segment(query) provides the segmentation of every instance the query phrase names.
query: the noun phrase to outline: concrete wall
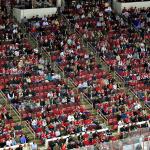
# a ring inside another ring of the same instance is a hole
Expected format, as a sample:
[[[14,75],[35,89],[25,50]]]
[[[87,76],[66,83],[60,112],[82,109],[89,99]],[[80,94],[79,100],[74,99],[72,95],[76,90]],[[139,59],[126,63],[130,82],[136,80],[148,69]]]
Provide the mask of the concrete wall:
[[[51,8],[47,8],[33,9],[22,9],[14,8],[13,11],[13,15],[17,20],[17,21],[21,22],[21,21],[26,15],[26,18],[31,18],[33,16],[39,15],[39,17],[43,17],[44,15],[48,15],[55,14],[57,10],[57,8],[55,7]]]
[[[121,13],[121,12],[124,7],[128,8],[133,7],[141,8],[142,7],[146,7],[144,8],[150,7],[150,1],[138,2],[132,2],[128,3],[118,2],[115,0],[113,2],[113,8],[114,8],[116,12]]]

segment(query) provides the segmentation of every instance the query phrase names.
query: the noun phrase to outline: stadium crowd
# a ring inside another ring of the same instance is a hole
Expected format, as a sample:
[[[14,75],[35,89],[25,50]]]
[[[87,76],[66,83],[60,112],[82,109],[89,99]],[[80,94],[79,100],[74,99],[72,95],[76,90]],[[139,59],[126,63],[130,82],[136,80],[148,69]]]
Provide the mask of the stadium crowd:
[[[132,8],[129,10],[124,9],[122,15],[128,17],[128,21],[123,19],[123,17],[116,14],[112,11],[110,7],[100,6],[99,5],[95,8],[82,4],[78,4],[75,8],[69,9],[65,13],[69,14],[67,17],[77,30],[81,33],[83,38],[89,41],[97,51],[99,55],[103,57],[112,70],[114,70],[124,79],[125,85],[130,86],[131,89],[138,95],[141,100],[146,102],[149,101],[149,69],[150,65],[148,60],[149,58],[149,34],[150,36],[149,29],[149,9],[141,9],[141,15],[137,15],[140,13],[140,9]],[[141,31],[139,35],[138,31],[133,26],[129,24],[131,22],[138,28],[145,31]],[[137,18],[134,16],[138,16]]]
[[[0,19],[0,44],[0,75],[1,89],[8,99],[8,102],[14,106],[21,115],[21,118],[29,123],[35,132],[37,137],[41,139],[42,144],[47,139],[57,138],[59,140],[49,142],[49,150],[59,149],[67,146],[68,149],[76,148],[88,145],[95,145],[101,142],[107,142],[122,139],[122,133],[132,131],[140,128],[149,127],[149,122],[150,116],[139,100],[127,93],[125,89],[119,85],[111,73],[105,70],[102,65],[97,62],[93,52],[88,53],[77,34],[68,30],[67,22],[60,15],[45,16],[41,18],[37,15],[29,19],[25,17],[22,22],[29,33],[39,42],[38,47],[32,47],[28,38],[27,34],[22,32],[19,24],[9,17],[3,12]],[[122,78],[127,88],[131,88],[140,99],[146,103],[150,100],[149,93],[149,68],[150,70],[148,40],[150,35],[149,32],[149,17],[148,10],[138,10],[133,7],[134,13],[131,13],[132,9],[128,10],[124,9],[121,16],[114,13],[110,6],[106,6],[102,4],[92,5],[85,5],[81,3],[70,9],[65,9],[64,14],[69,20],[72,26],[77,32],[82,34],[82,38],[86,39],[98,52],[99,56],[103,57],[112,70],[117,72]],[[4,105],[0,109],[0,145],[9,147],[18,144],[24,144],[28,142],[28,138],[23,133],[21,124],[15,123],[12,117]],[[81,92],[90,102],[96,110],[108,123],[110,130],[98,120],[96,116],[81,103]],[[67,80],[53,66],[51,62],[63,72]],[[118,130],[120,127],[119,136],[114,136],[113,132]],[[69,83],[68,80],[74,83],[77,89],[73,88]],[[50,60],[42,54],[45,50]],[[128,23],[132,22],[136,29]],[[69,136],[63,140],[61,136]],[[137,30],[145,31],[139,34]],[[124,16],[128,21],[127,23],[123,18]],[[138,18],[134,19],[135,15]]]
[[[5,94],[8,99],[9,103],[13,105],[21,115],[22,119],[29,122],[36,133],[37,137],[41,138],[42,142],[49,138],[55,137],[59,137],[65,135],[83,132],[94,130],[102,129],[101,125],[95,116],[94,116],[85,108],[80,103],[80,97],[76,90],[72,89],[60,75],[60,74],[54,71],[47,59],[43,57],[39,50],[37,48],[33,49],[30,44],[26,36],[26,34],[22,34],[19,25],[15,23],[13,19],[7,18],[7,22],[5,19],[6,16],[2,16],[1,23],[3,27],[1,31],[4,36],[1,41],[6,44],[1,44],[1,74],[0,79],[2,84],[1,87],[2,90]],[[12,139],[7,137],[6,146],[12,146],[15,141],[13,143]],[[24,143],[20,140],[21,144],[26,143],[26,139],[24,139]],[[23,135],[21,133],[21,140]],[[13,32],[15,28],[15,32]]]
[[[73,80],[75,84],[78,88],[81,91],[89,97],[95,108],[109,119],[109,124],[113,125],[113,129],[117,129],[120,121],[126,124],[130,122],[143,121],[148,120],[149,117],[145,110],[142,107],[139,102],[132,97],[130,95],[126,94],[124,90],[119,88],[111,74],[102,69],[101,65],[96,63],[93,53],[88,54],[83,47],[79,40],[75,34],[68,34],[65,29],[66,29],[65,24],[61,19],[59,19],[55,16],[49,17],[51,16],[40,18],[37,16],[28,20],[26,26],[31,33],[36,37],[34,38],[40,39],[40,46],[48,52],[51,56],[51,60],[57,63],[64,72],[67,77]],[[140,119],[136,116],[140,115]],[[43,24],[47,24],[44,27]],[[59,34],[59,37],[55,36]]]

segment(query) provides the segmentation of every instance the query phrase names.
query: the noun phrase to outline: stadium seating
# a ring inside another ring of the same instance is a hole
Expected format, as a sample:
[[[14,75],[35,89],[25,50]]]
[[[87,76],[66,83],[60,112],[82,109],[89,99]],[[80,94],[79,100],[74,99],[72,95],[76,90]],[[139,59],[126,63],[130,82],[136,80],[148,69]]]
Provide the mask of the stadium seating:
[[[0,21],[0,42],[2,43],[0,46],[0,87],[7,98],[9,103],[13,105],[20,115],[23,120],[27,121],[36,134],[36,138],[41,139],[41,145],[48,139],[50,140],[49,145],[50,150],[55,146],[63,149],[67,145],[68,149],[94,145],[105,142],[120,140],[124,134],[143,128],[150,128],[149,124],[150,116],[141,101],[148,104],[150,100],[149,93],[149,66],[149,26],[148,13],[149,9],[140,9],[132,8],[128,10],[124,9],[121,15],[115,14],[109,5],[101,4],[86,4],[78,4],[74,7],[65,9],[62,16],[57,15],[45,16],[41,18],[37,15],[29,19],[24,18],[23,21],[27,34],[22,32],[18,23],[11,19],[6,15],[2,15]],[[14,121],[5,108],[0,108],[0,119],[1,117],[0,127],[2,132],[0,136],[0,144],[9,146],[12,135],[12,131],[20,138],[24,137],[21,127]],[[82,41],[85,40],[96,50],[98,55],[103,58],[112,71],[115,71],[122,79],[125,87],[120,87],[112,74],[97,61],[93,52],[88,52]],[[83,105],[81,98],[84,98],[88,100],[96,111],[96,114],[105,119],[105,126],[100,122],[96,115]],[[33,36],[39,46],[33,48],[30,42],[27,35],[28,33]],[[132,90],[138,97],[140,101],[126,91],[126,87]],[[68,29],[68,23],[66,17],[73,30]],[[48,58],[42,53],[46,51]],[[17,140],[13,139],[15,144],[23,142],[16,142]],[[76,86],[73,87],[70,82]]]
[[[138,102],[130,95],[126,94],[124,90],[119,88],[111,74],[101,68],[101,67],[96,61],[94,56],[92,52],[88,54],[82,45],[76,34],[72,33],[73,34],[65,34],[67,33],[65,29],[64,23],[62,23],[62,20],[52,16],[51,19],[46,19],[45,15],[45,19],[47,22],[47,26],[43,28],[41,32],[41,26],[36,27],[36,32],[33,33],[32,30],[36,23],[42,24],[44,19],[44,18],[39,19],[39,17],[37,22],[34,16],[32,19],[28,20],[29,22],[27,26],[28,30],[38,39],[43,38],[43,34],[52,38],[46,40],[47,44],[46,45],[42,43],[41,46],[42,48],[47,50],[48,53],[50,53],[52,62],[56,62],[67,77],[72,80],[79,90],[85,94],[90,100],[93,104],[96,109],[99,112],[107,118],[109,125],[111,125],[114,131],[118,129],[119,122],[123,120],[123,123],[126,124],[134,122],[134,117],[136,118],[137,122],[141,120],[135,116],[138,114],[140,116],[144,116],[143,112],[145,112],[139,102]],[[141,122],[148,119],[148,115],[146,114],[146,118],[142,118]],[[62,38],[59,38],[55,35],[59,34]],[[55,47],[52,47],[53,43],[55,43]],[[49,20],[53,20],[50,23]],[[47,28],[50,32],[47,32]],[[82,23],[82,18],[81,21]]]
[[[91,8],[88,10],[84,8],[84,5],[69,11],[73,12],[67,18],[73,23],[75,28],[81,33],[83,38],[89,41],[97,51],[99,55],[103,57],[109,66],[115,70],[123,79],[126,85],[128,85],[138,96],[141,100],[146,102],[149,101],[149,80],[148,82],[149,76],[149,65],[148,61],[149,57],[149,49],[148,45],[149,31],[142,31],[140,35],[138,32],[138,29],[144,30],[149,29],[148,14],[148,10],[140,10],[145,12],[143,12],[143,17],[139,15],[137,13],[136,8],[132,8],[129,10],[124,9],[122,15],[129,17],[129,20],[125,20],[121,17],[113,12],[107,10],[105,7],[103,11],[101,11],[101,7],[97,6],[97,10],[92,11],[95,8]],[[133,18],[130,14],[131,10],[133,12],[135,11],[136,16],[137,14],[139,18],[135,19],[143,18],[141,24],[144,27],[138,27],[137,31],[133,26],[128,23],[133,22],[135,27],[137,21],[133,20],[135,16],[133,13]],[[81,10],[83,16],[79,16]],[[73,18],[74,13],[75,15],[77,17]]]
[[[21,115],[22,119],[28,122],[36,133],[37,137],[39,137],[43,142],[47,139],[54,137],[58,137],[64,135],[72,134],[77,133],[101,129],[102,127],[96,117],[91,114],[85,107],[81,105],[80,100],[80,96],[77,91],[67,84],[65,80],[61,77],[59,73],[55,72],[50,65],[37,49],[33,49],[25,35],[18,37],[18,43],[13,41],[15,39],[5,40],[5,44],[1,45],[1,70],[0,77],[2,89],[9,101],[18,111]],[[17,36],[22,33],[18,32]],[[10,33],[11,37],[14,33]]]

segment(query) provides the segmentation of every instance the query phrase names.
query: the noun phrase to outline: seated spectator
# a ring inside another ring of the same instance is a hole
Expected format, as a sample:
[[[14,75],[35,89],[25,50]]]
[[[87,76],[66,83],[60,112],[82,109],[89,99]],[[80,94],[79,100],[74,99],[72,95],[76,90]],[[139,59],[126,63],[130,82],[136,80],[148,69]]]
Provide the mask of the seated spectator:
[[[20,143],[23,144],[27,143],[27,139],[26,139],[25,135],[21,135],[20,138]]]

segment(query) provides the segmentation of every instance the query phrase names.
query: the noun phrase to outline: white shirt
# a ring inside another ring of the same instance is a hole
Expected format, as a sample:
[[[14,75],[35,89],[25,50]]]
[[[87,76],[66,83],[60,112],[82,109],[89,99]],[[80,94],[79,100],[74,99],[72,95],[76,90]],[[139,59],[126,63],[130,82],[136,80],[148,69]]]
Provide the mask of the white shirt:
[[[36,27],[40,27],[40,23],[38,22],[36,22],[35,25]]]
[[[141,108],[141,105],[138,103],[137,103],[134,105],[134,109],[137,110]]]
[[[12,144],[12,140],[7,140],[6,142],[6,146],[9,146],[9,148]]]
[[[8,94],[7,95],[9,100],[15,99],[13,98],[15,97],[14,94],[13,92],[12,97]]]
[[[19,51],[15,51],[15,56],[19,57],[17,56],[19,56]]]
[[[34,119],[31,124],[33,125],[31,126],[36,126],[37,125],[37,121],[38,120]]]
[[[31,150],[37,150],[37,144],[36,143],[32,143],[31,146]]]
[[[43,119],[42,124],[44,127],[48,125],[47,124],[46,120],[44,120]]]
[[[18,33],[17,29],[14,29],[13,31],[14,35],[16,33]]]
[[[73,96],[72,98],[71,96],[70,101],[74,103],[75,102],[75,98]]]
[[[115,90],[117,89],[117,85],[115,83],[113,86],[114,91]]]
[[[47,94],[47,98],[48,97],[52,98],[53,97],[53,93],[51,92]]]
[[[52,77],[52,79],[61,79],[61,76],[58,74],[54,74]]]
[[[121,119],[119,122],[118,120],[118,125],[121,126],[125,125],[124,124],[124,123]]]
[[[84,86],[82,87],[88,87],[88,85],[86,81],[85,82],[84,81],[82,85]]]
[[[79,9],[83,6],[79,4],[78,4],[77,7],[77,9]]]
[[[84,133],[86,130],[86,129],[83,125],[82,130]]]
[[[85,59],[88,59],[89,57],[88,53],[87,55],[86,53],[84,56]]]
[[[76,120],[75,119],[73,115],[69,115],[67,119],[69,122]]]
[[[61,52],[60,55],[62,57],[66,56],[65,55],[64,52]]]
[[[60,131],[58,129],[55,133],[57,137],[60,136]]]
[[[48,25],[48,22],[42,22],[44,23],[41,25],[46,26]]]
[[[105,9],[105,12],[111,12],[112,11],[111,7],[109,7]]]
[[[62,98],[62,103],[67,103],[67,98],[65,97],[66,98]]]

